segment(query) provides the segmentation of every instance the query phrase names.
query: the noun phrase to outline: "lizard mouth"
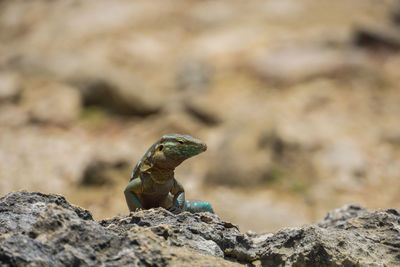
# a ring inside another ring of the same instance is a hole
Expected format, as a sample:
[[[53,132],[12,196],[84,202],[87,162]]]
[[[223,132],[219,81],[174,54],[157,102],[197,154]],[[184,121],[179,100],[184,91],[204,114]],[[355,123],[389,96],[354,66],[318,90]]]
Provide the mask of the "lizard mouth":
[[[201,147],[201,150],[199,151],[203,152],[207,150],[207,146],[204,142]]]

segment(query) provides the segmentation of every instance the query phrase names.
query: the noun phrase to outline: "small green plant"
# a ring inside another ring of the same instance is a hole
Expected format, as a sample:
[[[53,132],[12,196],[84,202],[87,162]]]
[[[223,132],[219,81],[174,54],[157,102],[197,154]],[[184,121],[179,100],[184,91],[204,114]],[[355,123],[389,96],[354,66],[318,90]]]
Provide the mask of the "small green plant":
[[[275,164],[271,166],[267,172],[263,177],[262,182],[269,185],[272,184],[277,184],[282,182],[288,174],[288,170],[285,168],[277,164]]]
[[[81,120],[85,123],[90,124],[88,125],[94,126],[102,124],[108,120],[110,116],[108,112],[101,108],[95,106],[91,106],[89,107],[85,107],[82,112],[81,115]]]
[[[299,170],[292,170],[280,164],[273,164],[268,170],[266,174],[263,176],[262,183],[269,186],[273,186],[282,190],[292,192],[303,195],[307,194],[307,193],[311,186],[311,182],[307,179],[308,175],[303,173]]]

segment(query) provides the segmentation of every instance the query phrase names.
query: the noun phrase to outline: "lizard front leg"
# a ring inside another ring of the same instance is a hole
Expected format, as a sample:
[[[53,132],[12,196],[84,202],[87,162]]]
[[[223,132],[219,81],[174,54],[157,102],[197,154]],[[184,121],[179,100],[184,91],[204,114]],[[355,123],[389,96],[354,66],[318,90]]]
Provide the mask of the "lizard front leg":
[[[138,194],[139,196],[142,192],[142,183],[140,179],[139,178],[135,178],[128,184],[124,191],[125,196],[128,207],[131,212],[143,208],[143,206],[139,199]]]
[[[170,192],[173,196],[172,207],[169,209],[174,212],[175,211],[180,212],[184,210],[185,208],[185,195],[183,186],[175,179],[174,178],[174,182],[173,187],[172,187]]]
[[[175,179],[174,180],[174,185],[171,190],[171,192],[174,196],[172,209],[169,209],[173,212],[177,211],[178,212],[187,211],[192,213],[201,212],[207,212],[214,213],[213,209],[210,203],[206,202],[207,201],[191,200],[185,200],[185,195],[183,186]]]

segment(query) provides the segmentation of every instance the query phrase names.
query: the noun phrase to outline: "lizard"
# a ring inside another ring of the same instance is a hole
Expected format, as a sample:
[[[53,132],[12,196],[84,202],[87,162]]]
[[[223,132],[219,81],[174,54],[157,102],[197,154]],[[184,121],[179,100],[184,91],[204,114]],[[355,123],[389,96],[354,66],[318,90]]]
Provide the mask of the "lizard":
[[[185,160],[196,155],[206,151],[207,147],[204,142],[189,135],[173,134],[163,136],[149,148],[133,169],[130,180],[124,191],[124,193],[128,207],[131,212],[140,209],[148,209],[158,207],[162,207],[176,213],[187,211],[192,213],[199,212],[209,212],[214,213],[213,209],[210,203],[204,201],[192,200],[185,200],[185,194],[184,189],[181,183],[174,178],[174,169]]]

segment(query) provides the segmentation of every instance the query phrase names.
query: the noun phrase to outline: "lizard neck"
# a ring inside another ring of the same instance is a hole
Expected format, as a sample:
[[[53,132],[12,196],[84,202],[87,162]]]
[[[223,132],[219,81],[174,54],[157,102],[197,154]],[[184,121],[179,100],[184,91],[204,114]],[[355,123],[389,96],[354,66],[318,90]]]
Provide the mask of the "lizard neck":
[[[151,180],[155,183],[159,184],[163,184],[174,178],[174,169],[176,168],[168,168],[157,166],[153,166],[150,170],[150,172],[149,172]]]

